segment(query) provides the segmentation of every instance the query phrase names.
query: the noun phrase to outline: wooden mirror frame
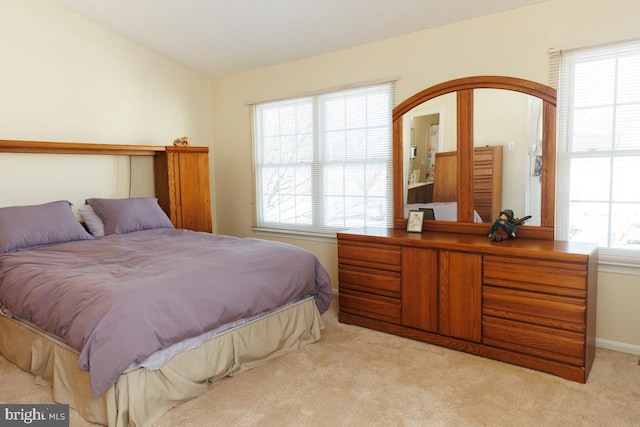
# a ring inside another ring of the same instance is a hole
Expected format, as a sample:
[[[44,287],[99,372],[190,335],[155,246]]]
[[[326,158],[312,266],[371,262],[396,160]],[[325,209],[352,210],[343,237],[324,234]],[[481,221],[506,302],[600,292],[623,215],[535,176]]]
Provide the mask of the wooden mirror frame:
[[[543,104],[542,115],[542,160],[541,183],[541,211],[540,226],[519,226],[517,236],[550,240],[554,240],[555,194],[556,154],[556,108],[557,92],[554,88],[535,82],[519,78],[500,76],[474,76],[447,81],[418,92],[395,107],[392,114],[393,126],[393,153],[394,229],[406,229],[407,221],[404,217],[403,116],[412,109],[431,99],[455,91],[457,99],[457,222],[432,220],[424,221],[423,231],[435,231],[470,234],[486,234],[491,224],[473,222],[474,203],[473,192],[473,127],[473,111],[474,89],[499,89],[515,91],[540,98]]]

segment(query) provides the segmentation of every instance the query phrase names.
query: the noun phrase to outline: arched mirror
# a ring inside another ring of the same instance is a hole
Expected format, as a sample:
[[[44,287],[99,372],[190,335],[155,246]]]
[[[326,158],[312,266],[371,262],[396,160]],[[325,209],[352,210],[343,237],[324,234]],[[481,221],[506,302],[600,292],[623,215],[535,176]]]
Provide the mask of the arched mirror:
[[[556,91],[551,87],[527,80],[500,76],[476,76],[449,81],[421,91],[398,105],[393,112],[394,178],[394,228],[405,228],[409,211],[424,208],[436,213],[435,220],[425,220],[423,230],[484,234],[502,209],[512,209],[517,217],[532,216],[518,231],[518,236],[553,239],[555,187],[555,133]]]

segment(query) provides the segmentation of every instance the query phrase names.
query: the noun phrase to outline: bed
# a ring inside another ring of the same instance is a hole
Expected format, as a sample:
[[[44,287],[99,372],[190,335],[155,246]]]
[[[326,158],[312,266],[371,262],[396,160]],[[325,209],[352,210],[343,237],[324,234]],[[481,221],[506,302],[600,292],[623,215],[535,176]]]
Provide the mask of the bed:
[[[0,354],[52,387],[54,401],[69,404],[89,421],[112,426],[150,425],[176,404],[203,394],[214,380],[248,369],[319,339],[323,324],[321,315],[329,306],[332,292],[328,275],[316,257],[304,249],[284,243],[175,229],[154,198],[131,198],[123,199],[88,199],[85,221],[88,231],[80,224],[67,201],[0,208]]]

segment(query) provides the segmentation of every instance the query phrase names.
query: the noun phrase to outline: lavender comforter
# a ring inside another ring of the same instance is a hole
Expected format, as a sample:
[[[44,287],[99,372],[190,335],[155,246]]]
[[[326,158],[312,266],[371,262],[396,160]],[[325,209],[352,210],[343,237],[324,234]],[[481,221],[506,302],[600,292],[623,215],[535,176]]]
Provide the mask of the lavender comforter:
[[[108,390],[132,363],[143,361],[149,355],[184,339],[196,336],[227,323],[266,312],[309,295],[315,295],[317,307],[323,313],[329,306],[331,295],[330,279],[316,257],[307,251],[292,245],[264,240],[198,233],[185,230],[155,229],[91,240],[66,243],[0,255],[0,304],[4,312],[30,322],[59,337],[80,352],[79,368],[90,372],[92,393],[95,398]]]

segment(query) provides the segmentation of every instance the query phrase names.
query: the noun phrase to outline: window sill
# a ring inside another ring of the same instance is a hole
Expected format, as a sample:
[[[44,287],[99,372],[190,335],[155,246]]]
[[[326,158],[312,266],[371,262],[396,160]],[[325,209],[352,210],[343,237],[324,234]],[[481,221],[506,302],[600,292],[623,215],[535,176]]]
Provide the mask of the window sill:
[[[633,275],[640,275],[640,252],[635,253],[631,251],[624,251],[600,248],[598,264],[598,271],[602,272],[622,274]]]
[[[252,229],[256,234],[258,236],[273,237],[297,239],[301,240],[316,241],[328,243],[336,243],[336,232],[325,232],[327,233],[287,229],[270,228],[262,227],[253,227]]]

